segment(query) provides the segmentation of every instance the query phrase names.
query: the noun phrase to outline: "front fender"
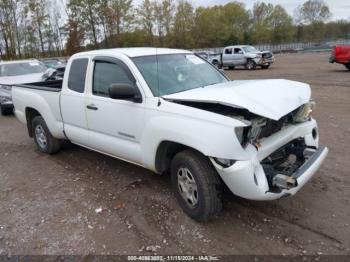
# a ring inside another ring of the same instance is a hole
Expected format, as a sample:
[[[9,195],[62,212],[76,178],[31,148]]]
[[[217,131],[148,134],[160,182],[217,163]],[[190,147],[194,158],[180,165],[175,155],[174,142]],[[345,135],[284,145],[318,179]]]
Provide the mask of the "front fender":
[[[221,124],[216,121],[211,121],[211,117],[216,114],[200,110],[205,119],[196,118],[182,114],[163,112],[158,111],[158,114],[150,116],[145,127],[141,141],[141,145],[143,149],[143,158],[144,166],[155,171],[155,158],[158,147],[163,141],[169,141],[178,143],[194,149],[202,153],[203,155],[212,157],[238,160],[249,159],[249,155],[242,147],[235,134],[234,128],[240,126],[245,126],[241,121],[225,117],[222,118],[226,120],[226,124]],[[184,106],[185,110],[194,111],[198,110]]]

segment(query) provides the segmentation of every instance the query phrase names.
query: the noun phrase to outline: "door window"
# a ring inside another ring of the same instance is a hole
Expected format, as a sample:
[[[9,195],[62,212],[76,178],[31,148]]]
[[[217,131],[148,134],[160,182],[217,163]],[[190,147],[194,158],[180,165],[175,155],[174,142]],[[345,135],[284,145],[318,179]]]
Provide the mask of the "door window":
[[[87,72],[88,59],[86,58],[81,58],[73,60],[71,65],[68,80],[68,88],[76,92],[83,93],[85,88],[86,70]]]
[[[101,61],[96,61],[95,64],[93,80],[93,91],[92,89],[93,94],[101,96],[109,96],[109,89],[112,84],[127,84],[134,85],[134,81],[130,79],[129,75],[125,71],[120,65],[112,63]]]
[[[238,48],[234,48],[234,54],[243,54],[242,49]]]

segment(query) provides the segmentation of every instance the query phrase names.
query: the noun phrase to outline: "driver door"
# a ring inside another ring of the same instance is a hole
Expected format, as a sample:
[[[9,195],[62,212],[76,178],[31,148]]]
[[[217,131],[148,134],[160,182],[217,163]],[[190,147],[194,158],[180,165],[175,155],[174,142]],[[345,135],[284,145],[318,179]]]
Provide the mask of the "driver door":
[[[112,84],[129,84],[138,89],[135,79],[129,69],[121,60],[112,58],[95,57],[93,60],[93,66],[91,78],[91,88],[88,95],[88,99],[86,110],[87,122],[89,130],[89,137],[90,147],[96,150],[124,159],[140,164],[142,164],[142,157],[140,145],[141,138],[144,127],[144,117],[145,111],[143,98],[141,102],[135,102],[128,100],[123,100],[113,99],[109,97],[109,89]]]
[[[224,51],[224,55],[223,53],[222,60],[224,61],[222,61],[225,66],[229,66],[234,65],[233,54],[233,48],[229,47],[230,48],[225,48]]]
[[[245,59],[243,50],[240,48],[234,48],[233,57],[234,65],[244,65],[245,63]]]

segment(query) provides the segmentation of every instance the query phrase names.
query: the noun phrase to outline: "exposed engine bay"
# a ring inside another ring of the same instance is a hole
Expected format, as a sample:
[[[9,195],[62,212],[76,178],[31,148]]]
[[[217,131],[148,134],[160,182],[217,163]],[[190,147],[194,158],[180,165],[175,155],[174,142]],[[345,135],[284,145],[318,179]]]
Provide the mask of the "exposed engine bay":
[[[292,188],[297,186],[297,181],[296,172],[312,155],[316,150],[307,146],[303,138],[299,138],[290,142],[279,149],[263,160],[261,162],[267,178],[270,188],[270,192],[279,192],[283,189],[287,189]]]
[[[268,51],[263,51],[262,53],[261,51],[262,58],[268,59],[269,58],[273,57],[273,56],[272,52]]]

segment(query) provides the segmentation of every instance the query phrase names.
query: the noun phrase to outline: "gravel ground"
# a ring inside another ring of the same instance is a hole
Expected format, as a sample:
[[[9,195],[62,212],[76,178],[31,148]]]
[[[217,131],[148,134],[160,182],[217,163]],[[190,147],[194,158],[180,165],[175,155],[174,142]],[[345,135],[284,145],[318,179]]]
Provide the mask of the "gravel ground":
[[[317,103],[315,116],[318,120],[322,144],[329,146],[330,153],[325,163],[312,180],[294,197],[271,202],[257,202],[244,200],[229,194],[225,196],[223,213],[218,219],[205,223],[198,223],[188,218],[178,206],[171,190],[169,176],[159,176],[139,167],[69,144],[56,156],[47,156],[37,151],[32,140],[27,136],[26,129],[13,117],[0,117],[0,254],[156,254],[266,254],[298,254],[303,255],[350,254],[350,158],[347,150],[350,140],[350,72],[340,65],[332,65],[327,62],[328,54],[291,54],[275,56],[277,61],[269,70],[248,71],[241,69],[226,72],[233,79],[285,78],[310,83]]]

